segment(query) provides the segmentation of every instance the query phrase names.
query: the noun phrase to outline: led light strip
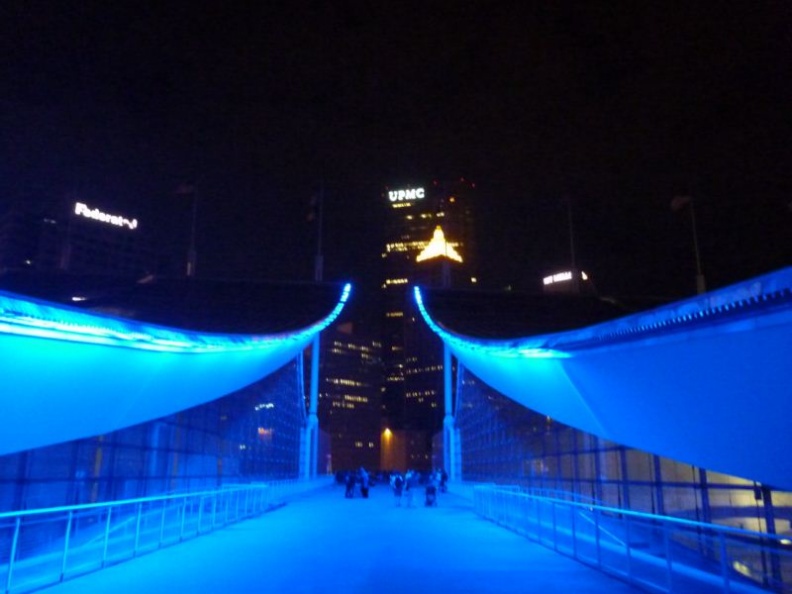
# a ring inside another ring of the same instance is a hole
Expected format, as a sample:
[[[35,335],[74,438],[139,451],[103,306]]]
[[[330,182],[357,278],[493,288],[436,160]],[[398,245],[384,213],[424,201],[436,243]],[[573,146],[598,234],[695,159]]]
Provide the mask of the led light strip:
[[[199,353],[262,350],[275,348],[282,343],[303,341],[326,328],[339,316],[351,293],[351,284],[346,283],[338,302],[328,316],[312,325],[293,333],[266,335],[232,335],[193,333],[106,316],[92,314],[22,297],[8,293],[0,292],[0,333],[73,342],[167,352]]]
[[[547,358],[569,358],[570,354],[559,350],[542,347],[544,340],[540,338],[536,340],[527,339],[504,341],[489,341],[485,343],[481,340],[452,333],[439,326],[429,315],[424,305],[420,289],[417,285],[414,289],[414,296],[420,312],[428,326],[447,343],[453,347],[479,351],[502,357]]]
[[[792,266],[740,283],[644,312],[625,316],[614,320],[557,333],[532,336],[510,340],[489,340],[456,334],[442,328],[432,320],[424,306],[419,287],[414,288],[415,300],[424,319],[431,329],[452,347],[483,351],[502,357],[542,357],[563,358],[570,357],[577,350],[602,346],[625,338],[638,339],[647,333],[662,331],[669,333],[712,314],[733,311],[737,312],[740,308],[757,306],[777,300],[789,299],[792,294]]]

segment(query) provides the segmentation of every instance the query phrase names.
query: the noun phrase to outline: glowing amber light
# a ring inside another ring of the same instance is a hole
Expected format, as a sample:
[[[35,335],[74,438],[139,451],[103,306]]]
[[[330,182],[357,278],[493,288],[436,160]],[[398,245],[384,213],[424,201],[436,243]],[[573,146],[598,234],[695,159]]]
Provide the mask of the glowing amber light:
[[[446,241],[444,234],[440,226],[437,226],[429,243],[421,252],[417,257],[415,261],[419,262],[439,257],[446,257],[457,262],[462,262],[463,260],[461,256],[451,244]]]

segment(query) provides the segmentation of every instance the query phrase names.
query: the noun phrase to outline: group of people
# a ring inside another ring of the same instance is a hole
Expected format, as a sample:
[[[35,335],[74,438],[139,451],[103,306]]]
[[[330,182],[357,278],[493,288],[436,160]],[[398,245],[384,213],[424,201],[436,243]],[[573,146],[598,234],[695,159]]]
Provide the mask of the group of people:
[[[446,492],[448,476],[444,469],[439,469],[423,476],[410,468],[402,475],[399,471],[390,472],[389,483],[395,498],[396,506],[412,507],[417,493],[421,485],[425,485],[425,506],[431,506],[436,505],[438,492]],[[357,471],[349,471],[343,474],[343,483],[345,487],[345,498],[354,498],[358,485],[362,498],[368,498],[372,480],[365,468],[361,466]]]
[[[420,475],[415,471],[410,469],[403,476],[398,472],[392,472],[390,479],[390,484],[395,498],[396,506],[402,506],[402,502],[407,507],[412,507],[415,495],[422,481]],[[436,470],[429,474],[425,481],[425,506],[431,506],[436,505],[438,489],[442,492],[445,492],[447,488],[447,473],[443,470]]]
[[[360,484],[360,493],[363,498],[368,498],[370,485],[370,475],[362,466],[355,472],[347,472],[344,477],[345,491],[345,498],[354,498],[356,484]]]

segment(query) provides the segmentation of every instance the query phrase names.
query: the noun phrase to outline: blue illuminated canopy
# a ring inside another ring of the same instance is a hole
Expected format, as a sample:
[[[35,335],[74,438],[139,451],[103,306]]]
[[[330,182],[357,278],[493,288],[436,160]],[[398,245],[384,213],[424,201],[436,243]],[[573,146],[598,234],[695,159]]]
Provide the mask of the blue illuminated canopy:
[[[325,328],[337,318],[350,295],[351,285],[344,285],[331,307],[320,313],[316,305],[322,300],[312,302],[313,320],[298,327],[284,328],[271,333],[213,332],[149,323],[141,320],[100,313],[0,290],[0,371],[4,388],[0,397],[0,455],[105,433],[165,416],[215,399],[242,388],[275,371],[294,358]],[[273,323],[284,326],[283,316],[273,316]],[[293,287],[285,292],[292,293],[299,307],[298,291]]]
[[[792,489],[792,458],[787,454],[789,421],[792,405],[792,267],[716,291],[644,312],[576,329],[506,340],[462,334],[438,322],[424,294],[416,287],[415,298],[425,321],[466,368],[497,390],[521,404],[565,424],[621,444],[712,470],[761,482],[779,488]]]

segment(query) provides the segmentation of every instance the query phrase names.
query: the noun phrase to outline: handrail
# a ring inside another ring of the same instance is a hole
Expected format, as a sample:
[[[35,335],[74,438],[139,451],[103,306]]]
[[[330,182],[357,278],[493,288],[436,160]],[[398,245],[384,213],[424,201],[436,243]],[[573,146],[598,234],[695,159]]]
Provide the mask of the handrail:
[[[332,477],[322,477],[315,480],[288,480],[223,486],[215,489],[95,503],[81,504],[0,513],[0,592],[28,592],[110,566],[262,514],[276,507],[289,496],[309,491],[332,483]]]
[[[590,511],[595,510],[621,516],[629,516],[654,521],[661,521],[685,526],[689,528],[718,532],[730,533],[731,535],[749,538],[777,541],[779,545],[787,545],[788,538],[780,535],[738,528],[731,526],[707,523],[681,518],[607,506],[593,503],[582,503],[578,501],[541,495],[536,495],[532,492],[523,490],[517,491],[510,487],[502,488],[501,484],[494,487],[486,485],[479,485],[474,487],[474,491],[481,488],[529,497],[550,502],[562,502],[571,506],[583,508]]]
[[[684,591],[709,592],[792,592],[792,549],[788,540],[781,536],[685,519],[531,494],[493,485],[474,486],[474,510],[483,517],[535,540],[540,544],[638,586],[666,592]]]
[[[234,490],[256,488],[269,488],[271,483],[251,483],[247,485],[238,485],[221,487],[213,490],[189,492],[137,498],[84,504],[78,504],[63,506],[6,512],[0,512],[0,520],[9,518],[48,514],[66,511],[78,511],[108,507],[116,507],[125,505],[170,500],[183,499],[187,497],[195,497],[210,496],[219,492],[228,492]]]

